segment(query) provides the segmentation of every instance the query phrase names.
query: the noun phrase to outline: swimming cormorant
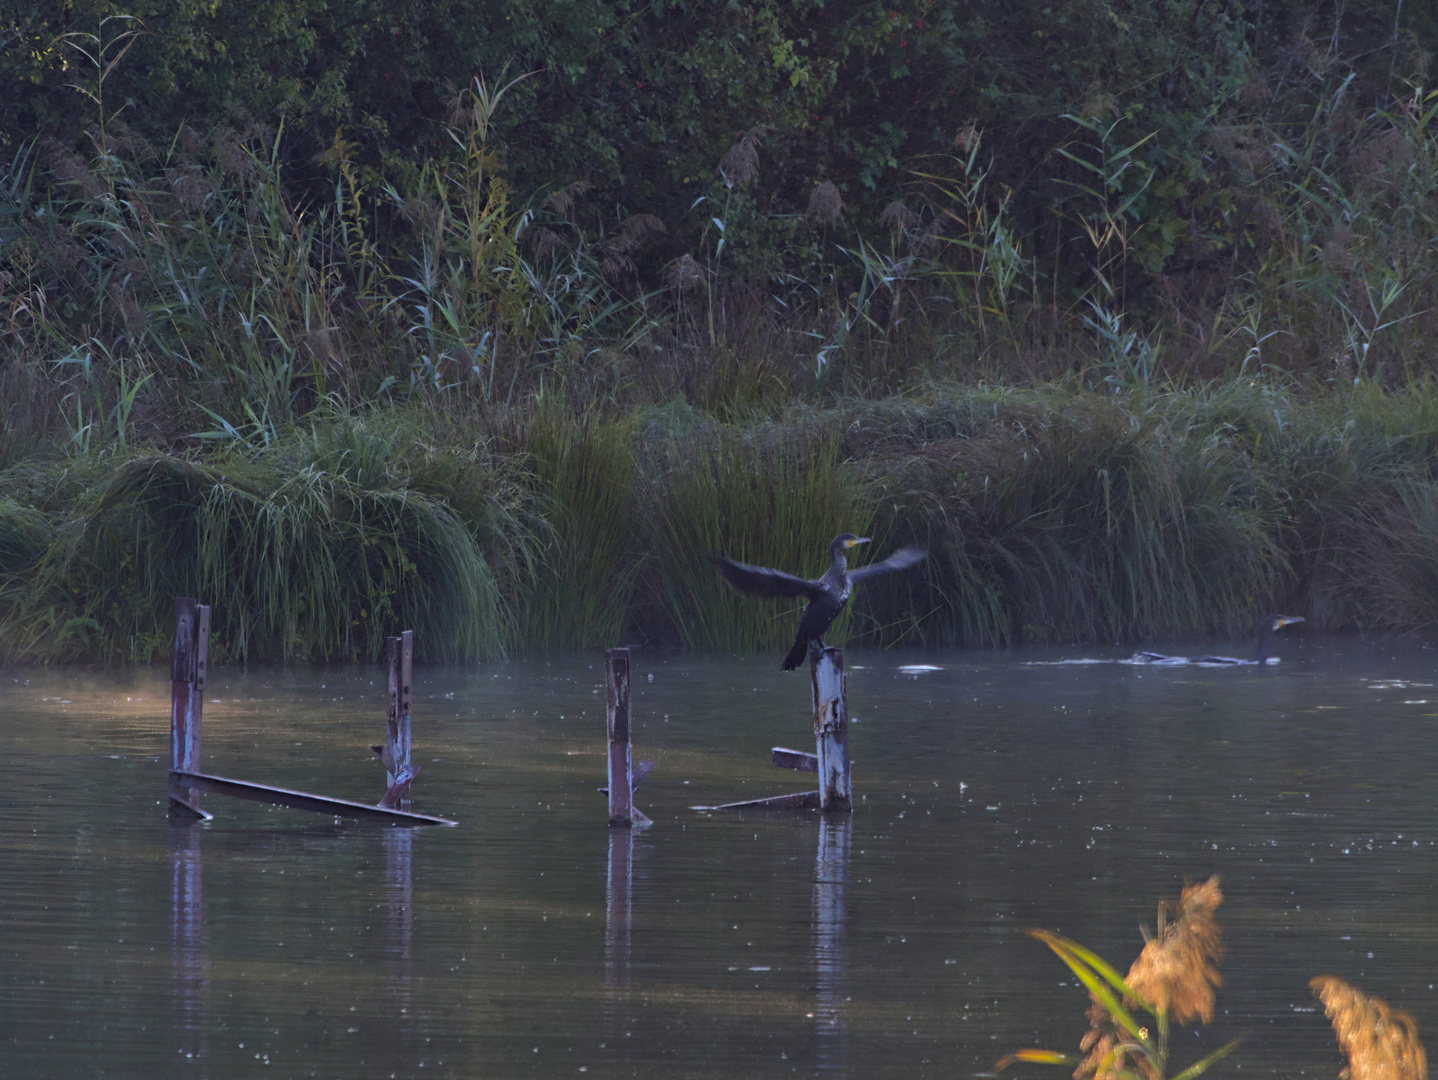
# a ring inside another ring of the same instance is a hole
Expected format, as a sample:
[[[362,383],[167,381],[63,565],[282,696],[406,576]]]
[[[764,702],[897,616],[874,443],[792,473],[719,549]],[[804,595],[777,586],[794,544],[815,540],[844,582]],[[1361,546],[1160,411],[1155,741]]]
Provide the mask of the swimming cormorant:
[[[1304,618],[1299,616],[1269,615],[1262,621],[1256,654],[1252,660],[1220,656],[1174,657],[1148,652],[1135,652],[1128,662],[1178,665],[1187,664],[1224,665],[1233,666],[1261,664],[1267,660],[1274,633],[1283,626],[1305,622]]]
[[[927,552],[920,547],[906,546],[882,561],[848,571],[845,551],[857,545],[867,543],[869,539],[846,533],[838,536],[830,543],[832,564],[820,579],[809,580],[779,571],[738,562],[716,555],[708,556],[731,587],[745,594],[762,598],[807,597],[809,601],[801,617],[794,645],[784,659],[781,670],[794,670],[803,662],[811,642],[824,649],[822,636],[848,601],[853,585],[877,574],[911,567],[926,557]]]

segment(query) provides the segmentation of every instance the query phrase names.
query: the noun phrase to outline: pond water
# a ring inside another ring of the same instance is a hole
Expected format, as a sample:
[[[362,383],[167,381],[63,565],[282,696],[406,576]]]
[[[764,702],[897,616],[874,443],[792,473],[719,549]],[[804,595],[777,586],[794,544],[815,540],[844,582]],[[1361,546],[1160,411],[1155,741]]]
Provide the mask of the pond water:
[[[1438,1030],[1438,748],[1438,656],[1418,646],[1288,633],[1278,643],[1281,664],[1226,670],[1054,662],[1125,655],[1089,649],[848,654],[855,811],[848,817],[797,811],[700,813],[689,807],[802,790],[813,777],[772,768],[770,746],[812,747],[808,676],[777,672],[778,657],[633,654],[635,757],[658,761],[635,800],[655,823],[641,832],[607,827],[604,797],[602,656],[551,656],[483,666],[415,669],[415,809],[457,819],[458,828],[381,828],[206,795],[213,822],[177,826],[166,817],[167,671],[0,670],[0,719],[11,764],[0,797],[0,1070],[6,1077],[951,1077],[987,1073],[1002,1054],[1025,1045],[1075,1050],[1088,1000],[1053,954],[1022,932],[1037,925],[1078,938],[1124,969],[1143,945],[1139,927],[1189,879],[1222,874],[1227,955],[1214,1025],[1173,1037],[1177,1065],[1243,1035],[1219,1075],[1334,1077],[1342,1061],[1308,978],[1333,973],[1412,1012],[1430,1041]],[[378,668],[213,669],[206,697],[204,767],[211,772],[372,802],[383,792],[383,773],[367,746],[384,736],[384,684]],[[1013,1075],[1067,1080],[1068,1070],[1024,1064]]]

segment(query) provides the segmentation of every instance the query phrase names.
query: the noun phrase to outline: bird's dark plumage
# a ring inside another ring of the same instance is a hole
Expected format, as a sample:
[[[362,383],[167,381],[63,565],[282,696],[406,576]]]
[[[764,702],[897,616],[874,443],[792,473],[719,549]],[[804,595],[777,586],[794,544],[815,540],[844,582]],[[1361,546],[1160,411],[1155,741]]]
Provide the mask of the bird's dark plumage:
[[[869,540],[845,533],[831,541],[831,566],[820,579],[808,580],[780,571],[738,562],[714,555],[709,556],[727,583],[737,591],[760,598],[806,597],[809,602],[802,613],[795,642],[781,666],[781,670],[794,670],[802,663],[812,643],[823,649],[822,637],[847,602],[854,584],[881,573],[908,568],[922,560],[927,554],[923,549],[911,546],[900,549],[884,560],[848,571],[845,551]]]
[[[1274,633],[1283,626],[1304,622],[1304,618],[1299,616],[1269,615],[1262,620],[1256,653],[1252,660],[1230,657],[1208,655],[1196,657],[1174,657],[1148,652],[1135,652],[1129,662],[1177,665],[1187,664],[1224,665],[1237,666],[1263,663],[1267,660]]]

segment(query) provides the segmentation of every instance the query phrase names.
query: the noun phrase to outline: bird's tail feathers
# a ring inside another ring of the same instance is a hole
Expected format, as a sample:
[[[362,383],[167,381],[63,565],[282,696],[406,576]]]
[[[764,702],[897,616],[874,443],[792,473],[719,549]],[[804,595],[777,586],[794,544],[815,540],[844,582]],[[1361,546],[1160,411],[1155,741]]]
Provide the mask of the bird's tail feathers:
[[[781,671],[789,671],[797,669],[804,661],[808,653],[809,643],[807,639],[802,638],[797,640],[786,656],[781,667]]]

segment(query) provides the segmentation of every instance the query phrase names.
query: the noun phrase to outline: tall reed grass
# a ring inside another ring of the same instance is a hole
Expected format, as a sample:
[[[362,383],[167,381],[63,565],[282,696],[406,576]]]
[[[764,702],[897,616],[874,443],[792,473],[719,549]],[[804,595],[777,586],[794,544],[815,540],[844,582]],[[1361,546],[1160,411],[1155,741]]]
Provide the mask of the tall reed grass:
[[[1266,610],[1300,611],[1318,628],[1431,633],[1438,619],[1438,391],[1361,386],[1314,398],[1278,384],[1238,380],[1185,392],[1089,390],[1076,380],[1028,389],[941,384],[880,402],[853,398],[720,418],[681,401],[631,407],[548,392],[527,409],[413,404],[357,412],[319,408],[265,442],[228,438],[179,449],[138,448],[115,441],[26,456],[0,470],[0,649],[8,659],[149,658],[163,649],[174,594],[196,594],[216,606],[217,644],[233,658],[376,656],[381,638],[401,622],[416,630],[430,658],[484,657],[512,647],[591,648],[625,639],[704,649],[779,649],[793,633],[793,612],[732,594],[705,558],[710,552],[810,576],[822,571],[829,539],[845,530],[875,537],[874,556],[906,542],[926,545],[932,556],[913,571],[867,582],[831,632],[836,642],[1002,645],[1235,634]]]
[[[647,487],[653,561],[647,577],[654,609],[672,627],[665,639],[690,648],[776,648],[792,640],[795,625],[782,604],[768,610],[725,587],[707,558],[711,553],[816,578],[827,566],[828,543],[841,532],[868,533],[873,509],[839,461],[837,439],[821,427],[768,425],[728,428],[702,422],[683,433],[662,429],[656,421],[651,424],[648,463],[652,471]],[[841,617],[830,632],[836,644],[844,640],[848,623]]]
[[[514,594],[505,592],[533,563],[534,522],[527,522],[529,495],[504,461],[403,446],[403,431],[355,422],[293,432],[260,452],[236,449],[204,459],[144,451],[119,461],[90,459],[31,470],[31,483],[58,482],[50,501],[59,525],[42,548],[35,545],[38,511],[4,504],[7,568],[1,637],[11,655],[56,660],[105,656],[143,661],[162,654],[168,642],[169,604],[175,595],[194,595],[213,606],[216,659],[378,657],[385,636],[405,627],[416,630],[421,654],[438,661],[499,654],[514,637]]]

